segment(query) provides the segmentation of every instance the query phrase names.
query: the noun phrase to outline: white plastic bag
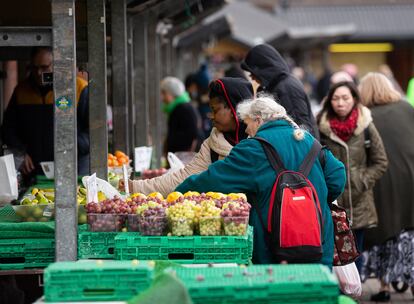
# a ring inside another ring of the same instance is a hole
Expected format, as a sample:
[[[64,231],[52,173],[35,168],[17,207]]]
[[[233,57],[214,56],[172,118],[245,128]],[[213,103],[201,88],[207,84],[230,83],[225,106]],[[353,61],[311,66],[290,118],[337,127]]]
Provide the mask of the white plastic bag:
[[[362,287],[360,277],[355,263],[351,263],[343,266],[334,266],[333,271],[336,275],[338,279],[340,288],[343,293],[351,297],[356,298],[360,297],[362,293]]]
[[[134,168],[135,172],[142,172],[145,170],[149,169],[151,165],[152,153],[153,148],[151,147],[141,146],[143,147],[136,147],[134,151]]]
[[[184,164],[183,163],[174,153],[170,152],[169,151],[167,157],[170,167],[170,171],[176,171],[181,169],[184,168]]]
[[[9,203],[13,200],[18,199],[18,185],[13,154],[8,154],[0,158],[0,205],[3,205]]]
[[[126,199],[126,197],[120,194],[117,189],[116,189],[108,182],[102,179],[96,177],[96,185],[97,191],[99,191],[103,193],[108,199],[112,199],[116,196],[123,199]],[[82,179],[83,186],[84,184],[85,188],[89,188],[88,182],[90,177],[85,175]]]

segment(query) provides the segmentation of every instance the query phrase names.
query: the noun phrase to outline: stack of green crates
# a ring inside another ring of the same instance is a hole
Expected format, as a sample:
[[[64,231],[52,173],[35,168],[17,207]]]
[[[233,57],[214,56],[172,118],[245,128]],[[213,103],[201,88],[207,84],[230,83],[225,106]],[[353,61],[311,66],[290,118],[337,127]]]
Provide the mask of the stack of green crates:
[[[302,265],[258,265],[246,267],[206,268],[177,268],[172,270],[188,289],[194,304],[215,303],[237,304],[294,303],[337,304],[339,292],[337,280],[327,267],[315,264],[304,264]]]
[[[249,227],[247,234],[242,236],[149,236],[142,236],[136,233],[120,233],[115,238],[115,258],[118,260],[130,260],[134,259],[143,260],[168,260],[176,262],[189,264],[194,263],[198,264],[203,263],[228,263],[249,264],[252,256],[253,244],[253,228]]]
[[[115,238],[118,234],[118,232],[93,232],[87,230],[87,225],[80,225],[78,233],[78,259],[115,259]]]
[[[154,267],[155,263],[151,261],[146,262],[136,261],[107,261],[98,260],[94,261],[60,262],[52,264],[45,270],[44,277],[44,293],[46,302],[94,301],[119,301],[129,299],[148,288],[152,280]]]
[[[43,268],[54,262],[55,252],[55,243],[54,239],[39,239],[0,239],[0,270],[34,268]]]

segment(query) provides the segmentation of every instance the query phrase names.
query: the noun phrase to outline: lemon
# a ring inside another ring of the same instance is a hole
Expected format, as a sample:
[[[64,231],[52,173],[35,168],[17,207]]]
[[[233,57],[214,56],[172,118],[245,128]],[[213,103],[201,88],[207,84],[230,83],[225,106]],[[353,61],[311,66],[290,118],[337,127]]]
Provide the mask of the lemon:
[[[185,193],[184,196],[185,197],[195,196],[199,196],[200,194],[199,192],[193,191],[189,191]]]
[[[163,195],[161,193],[157,192],[153,192],[147,195],[149,196],[146,197],[154,198],[158,198],[162,200],[164,199]]]
[[[183,194],[179,192],[174,192],[170,193],[167,197],[167,202],[170,203],[177,201],[179,198],[183,196]]]

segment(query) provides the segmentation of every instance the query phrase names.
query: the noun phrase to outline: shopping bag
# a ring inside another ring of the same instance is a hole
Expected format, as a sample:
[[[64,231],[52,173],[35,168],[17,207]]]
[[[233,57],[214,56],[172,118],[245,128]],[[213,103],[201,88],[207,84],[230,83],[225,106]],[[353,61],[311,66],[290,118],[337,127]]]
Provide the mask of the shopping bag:
[[[8,154],[0,158],[0,205],[2,206],[18,198],[18,186],[17,177],[14,160],[13,154]]]
[[[360,277],[355,263],[351,263],[343,266],[334,266],[333,271],[336,275],[338,279],[340,288],[343,293],[351,297],[356,298],[360,297],[362,293],[362,287]]]
[[[184,164],[183,163],[174,153],[170,152],[169,151],[167,157],[170,167],[170,171],[176,171],[181,169],[184,168]]]
[[[112,198],[117,197],[122,199],[126,199],[126,196],[123,195],[108,182],[104,180],[97,177],[90,179],[93,175],[91,176],[85,176],[82,178],[82,182],[85,188],[87,189],[91,187],[91,182],[96,182],[96,192],[102,192],[105,196],[105,197],[109,199],[114,199]]]
[[[360,254],[357,249],[355,238],[350,225],[347,214],[345,209],[337,205],[336,201],[330,205],[331,212],[334,228],[334,257],[333,266],[341,266],[352,263],[358,258]]]

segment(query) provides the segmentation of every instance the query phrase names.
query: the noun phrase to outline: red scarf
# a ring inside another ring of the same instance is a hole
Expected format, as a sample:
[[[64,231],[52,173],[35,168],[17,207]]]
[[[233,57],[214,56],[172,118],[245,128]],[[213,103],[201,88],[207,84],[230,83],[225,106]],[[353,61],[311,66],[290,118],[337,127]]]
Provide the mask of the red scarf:
[[[341,139],[345,142],[347,142],[352,136],[354,132],[357,127],[357,123],[359,114],[358,108],[354,108],[352,111],[345,120],[341,120],[336,117],[329,120],[330,126],[333,132]]]

